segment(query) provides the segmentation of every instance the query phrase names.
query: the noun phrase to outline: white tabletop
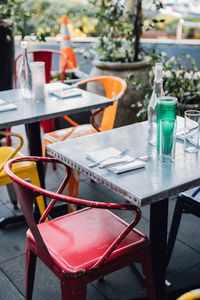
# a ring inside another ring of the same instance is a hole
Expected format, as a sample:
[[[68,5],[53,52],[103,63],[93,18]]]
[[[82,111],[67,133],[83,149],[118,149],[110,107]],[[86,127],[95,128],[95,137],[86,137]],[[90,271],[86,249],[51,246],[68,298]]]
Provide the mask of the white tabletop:
[[[4,100],[8,103],[13,103],[17,105],[17,109],[0,112],[0,128],[11,127],[17,125],[23,124],[27,124],[61,116],[65,114],[74,114],[94,109],[101,107],[105,107],[114,104],[112,100],[105,97],[93,94],[83,90],[81,90],[82,95],[66,99],[60,99],[53,96],[47,94],[45,100],[38,101],[31,99],[22,99],[21,93],[21,89],[13,89],[9,90],[0,92],[0,99]]]

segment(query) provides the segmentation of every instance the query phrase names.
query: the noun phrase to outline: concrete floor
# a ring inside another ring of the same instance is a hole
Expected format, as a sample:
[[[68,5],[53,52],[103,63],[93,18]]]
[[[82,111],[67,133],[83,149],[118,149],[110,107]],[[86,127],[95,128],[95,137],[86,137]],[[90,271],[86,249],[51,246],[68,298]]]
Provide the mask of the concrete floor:
[[[180,228],[172,257],[167,270],[167,280],[171,283],[166,289],[168,300],[176,299],[182,293],[195,287],[200,287],[200,233],[199,228],[200,220],[193,216],[189,215],[184,215],[182,219]],[[25,257],[25,249],[26,239],[25,234],[28,227],[22,223],[5,227],[0,233],[0,300],[20,300],[24,299]],[[143,281],[137,277],[134,267],[128,267],[106,276],[104,282],[96,281],[88,285],[87,300],[123,300],[136,299],[140,298],[145,299],[146,293]],[[61,299],[59,280],[46,268],[42,262],[38,260],[37,262],[35,288],[34,289],[33,300],[54,300]],[[85,177],[81,177],[80,190],[80,197],[86,199],[92,199],[111,202],[115,201],[119,202],[124,200],[121,198]],[[0,186],[0,218],[20,213],[20,210],[16,211],[13,210],[5,186]],[[62,177],[63,173],[63,169],[52,170],[51,166],[47,169],[46,186],[55,191]],[[149,207],[142,207],[142,219],[136,228],[148,236],[149,232]],[[169,226],[174,207],[175,200],[171,199],[169,207]],[[24,127],[22,126],[12,127],[12,132],[21,132],[25,138]],[[131,220],[130,212],[122,215],[127,220]],[[26,139],[25,144],[21,152],[27,154]]]

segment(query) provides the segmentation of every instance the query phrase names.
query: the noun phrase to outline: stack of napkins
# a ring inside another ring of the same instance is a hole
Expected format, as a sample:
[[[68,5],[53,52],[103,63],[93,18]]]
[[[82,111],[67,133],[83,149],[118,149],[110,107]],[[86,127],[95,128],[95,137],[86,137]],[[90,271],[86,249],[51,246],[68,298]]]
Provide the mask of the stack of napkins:
[[[76,86],[72,85],[67,85],[63,83],[59,82],[54,82],[56,83],[49,83],[45,86],[48,93],[48,94],[58,97],[56,98],[65,99],[79,96],[83,95],[82,94],[81,90],[76,88]]]
[[[191,130],[189,134],[187,134],[187,141],[188,139],[190,143],[194,145],[196,144],[196,137],[197,131],[195,128],[195,130]],[[177,139],[184,140],[185,136],[184,131],[184,124],[181,125],[183,126],[178,126],[176,136]],[[196,126],[196,125],[194,122],[194,129]],[[199,145],[200,143],[200,135],[199,137]],[[192,120],[191,122],[193,122]]]
[[[2,99],[0,99],[0,112],[6,111],[10,110],[17,109],[17,106],[15,104],[9,103],[5,101]]]
[[[59,90],[63,90],[67,88],[68,86],[65,84],[61,82],[51,82],[53,83],[49,83],[45,85],[45,87],[48,93],[51,94],[51,93]]]
[[[122,152],[113,147],[109,147],[97,151],[91,152],[87,155],[88,158],[95,162],[99,162],[103,160],[105,160],[103,162],[99,164],[99,168],[105,168],[116,174],[119,174],[124,172],[133,170],[146,167],[145,166],[145,162],[138,160],[134,160],[134,158],[130,156],[126,155],[122,157],[116,157]]]

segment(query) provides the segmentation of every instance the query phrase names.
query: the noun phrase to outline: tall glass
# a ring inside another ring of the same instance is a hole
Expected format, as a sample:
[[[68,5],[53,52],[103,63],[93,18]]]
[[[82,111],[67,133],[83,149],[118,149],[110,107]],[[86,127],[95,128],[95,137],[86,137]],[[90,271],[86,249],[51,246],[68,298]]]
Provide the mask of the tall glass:
[[[157,149],[159,152],[160,148],[160,122],[161,120],[170,118],[171,119],[176,119],[177,115],[177,98],[175,97],[168,96],[164,96],[159,98],[157,108]]]
[[[35,62],[31,62],[30,64],[32,76],[32,88],[33,98],[36,100],[41,100],[45,98],[45,63],[43,62],[37,61]]]
[[[199,150],[200,142],[199,144],[200,126],[200,111],[194,110],[187,110],[185,113],[185,118],[184,145],[184,150],[191,153],[198,152]]]
[[[167,119],[162,119],[160,122],[160,153],[159,153],[161,161],[169,162],[173,162],[175,158],[175,154],[176,138],[176,119],[165,118]]]

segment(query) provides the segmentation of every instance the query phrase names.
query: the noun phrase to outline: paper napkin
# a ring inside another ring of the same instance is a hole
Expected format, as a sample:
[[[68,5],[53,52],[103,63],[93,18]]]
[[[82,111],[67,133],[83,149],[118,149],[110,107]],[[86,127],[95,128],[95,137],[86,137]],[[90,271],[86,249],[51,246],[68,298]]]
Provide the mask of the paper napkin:
[[[97,162],[103,160],[112,156],[115,156],[120,154],[120,151],[113,147],[110,147],[102,149],[95,151],[91,152],[87,154],[87,157],[95,162]]]
[[[145,162],[139,160],[133,161],[132,161],[134,158],[130,156],[126,155],[120,158],[118,158],[112,157],[118,155],[122,152],[113,147],[109,147],[104,149],[103,149],[92,152],[86,156],[95,162],[97,162],[106,159],[106,160],[101,163],[100,163],[99,167],[102,168],[106,167],[107,169],[116,174],[117,174],[132,170],[145,167]],[[116,164],[112,166],[111,164]],[[110,167],[108,166],[111,165]]]
[[[52,82],[54,83],[49,83],[45,85],[46,89],[49,94],[56,91],[66,89],[68,86],[66,84],[59,82]]]
[[[136,160],[137,161],[130,162],[124,163],[126,164],[121,164],[109,167],[108,168],[109,170],[115,174],[118,174],[133,170],[141,168],[144,168],[145,167],[145,163],[144,161]]]
[[[5,101],[5,104],[0,104],[0,112],[6,111],[10,110],[17,109],[17,106],[16,105],[11,103],[6,103]]]

